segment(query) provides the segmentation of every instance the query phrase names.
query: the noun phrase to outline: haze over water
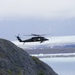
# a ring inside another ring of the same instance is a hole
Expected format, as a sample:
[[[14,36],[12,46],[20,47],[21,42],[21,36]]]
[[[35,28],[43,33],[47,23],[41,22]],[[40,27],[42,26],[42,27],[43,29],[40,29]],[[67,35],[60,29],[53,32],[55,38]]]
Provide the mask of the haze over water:
[[[50,66],[51,66],[54,71],[59,75],[75,75],[75,57],[57,57],[53,58],[39,58],[46,63]]]

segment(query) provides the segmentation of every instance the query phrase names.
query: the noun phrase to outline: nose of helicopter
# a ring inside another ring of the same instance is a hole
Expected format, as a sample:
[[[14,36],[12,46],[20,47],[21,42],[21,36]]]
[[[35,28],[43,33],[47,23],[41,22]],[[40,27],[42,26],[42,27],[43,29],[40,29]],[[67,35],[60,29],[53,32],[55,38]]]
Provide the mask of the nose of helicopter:
[[[48,41],[50,39],[45,38],[45,41]]]

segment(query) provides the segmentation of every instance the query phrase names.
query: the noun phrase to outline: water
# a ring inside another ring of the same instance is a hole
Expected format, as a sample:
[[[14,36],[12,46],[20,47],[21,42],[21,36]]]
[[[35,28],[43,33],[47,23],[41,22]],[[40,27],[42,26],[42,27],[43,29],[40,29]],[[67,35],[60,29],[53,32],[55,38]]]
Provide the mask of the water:
[[[54,71],[59,75],[75,75],[75,57],[58,57],[54,58],[40,58],[40,60],[44,61],[46,63],[51,66]]]

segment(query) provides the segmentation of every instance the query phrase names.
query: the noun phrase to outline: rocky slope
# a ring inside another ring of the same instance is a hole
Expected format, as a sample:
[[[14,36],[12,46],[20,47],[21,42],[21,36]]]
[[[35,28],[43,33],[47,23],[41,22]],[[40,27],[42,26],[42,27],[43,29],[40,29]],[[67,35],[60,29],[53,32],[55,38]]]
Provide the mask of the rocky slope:
[[[29,56],[28,53],[27,53],[22,49],[18,47],[9,41],[4,39],[0,39],[0,75],[57,75],[52,69],[51,67],[50,67],[46,64],[38,59],[39,58]]]

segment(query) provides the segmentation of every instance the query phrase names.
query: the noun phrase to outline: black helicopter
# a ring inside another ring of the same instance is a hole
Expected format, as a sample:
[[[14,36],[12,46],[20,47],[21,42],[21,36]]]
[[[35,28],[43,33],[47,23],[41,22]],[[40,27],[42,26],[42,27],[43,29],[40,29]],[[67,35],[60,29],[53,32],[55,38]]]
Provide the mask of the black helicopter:
[[[40,42],[41,43],[45,41],[46,41],[50,40],[40,35],[36,34],[31,34],[31,36],[34,36],[29,39],[23,40],[18,36],[20,35],[16,36],[19,42],[25,42],[23,43],[30,42]]]

